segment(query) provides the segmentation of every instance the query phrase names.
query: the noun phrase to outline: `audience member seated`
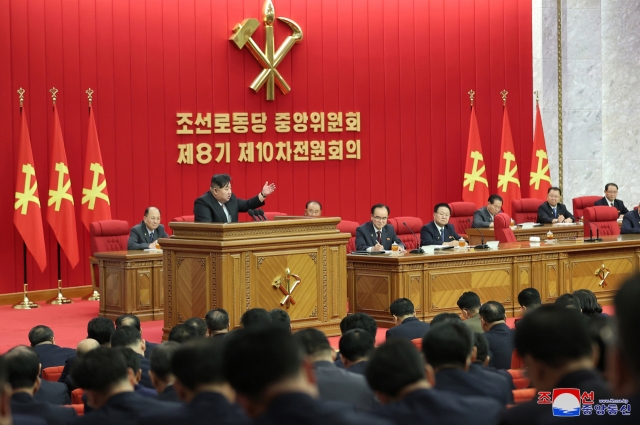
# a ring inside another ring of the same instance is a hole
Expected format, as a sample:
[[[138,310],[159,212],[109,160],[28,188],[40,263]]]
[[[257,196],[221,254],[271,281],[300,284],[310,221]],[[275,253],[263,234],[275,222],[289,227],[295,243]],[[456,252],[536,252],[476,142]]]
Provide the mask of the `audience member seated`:
[[[316,381],[321,399],[347,403],[361,410],[371,410],[377,405],[373,393],[367,384],[364,376],[339,368],[333,363],[336,355],[324,333],[316,329],[310,328],[296,332],[293,336],[295,341],[302,347],[304,352],[313,364],[316,377]]]
[[[91,319],[88,323],[87,328],[87,338],[93,339],[97,341],[101,346],[105,346],[109,347],[111,340],[111,336],[115,330],[114,322],[106,317],[99,317]]]
[[[289,314],[284,310],[280,308],[275,308],[268,312],[271,317],[271,321],[274,326],[280,327],[286,330],[292,331],[291,326],[291,322]]]
[[[582,310],[580,300],[579,298],[572,294],[566,293],[568,294],[563,294],[556,299],[555,304],[561,307],[571,308],[575,309],[579,312],[583,311]]]
[[[397,337],[404,338],[410,340],[423,337],[428,331],[431,326],[427,323],[422,321],[415,317],[415,309],[413,304],[408,298],[399,298],[391,303],[389,310],[393,317],[396,324],[396,326],[387,330],[386,333],[386,339]]]
[[[77,388],[72,379],[70,373],[71,369],[73,365],[76,361],[84,356],[87,352],[100,346],[97,340],[91,338],[87,338],[79,342],[76,348],[76,354],[68,358],[65,362],[64,368],[58,381],[59,383],[63,383],[66,385],[68,394]]]
[[[149,397],[156,398],[157,393],[154,389],[148,388],[139,384],[141,379],[142,374],[141,363],[140,359],[143,358],[129,347],[111,347],[115,350],[119,350],[123,355],[128,369],[128,376],[131,384],[134,388],[134,392],[145,397]]]
[[[355,329],[362,329],[369,333],[374,338],[374,342],[377,335],[377,324],[372,317],[365,313],[357,313],[353,314],[349,314],[341,320],[340,325],[341,334],[343,335],[350,330]],[[336,353],[338,357],[335,362],[336,366],[341,368],[345,368],[340,353]]]
[[[194,328],[197,337],[206,337],[207,329],[206,321],[201,318],[197,317],[193,317],[188,319],[184,323],[184,325]]]
[[[240,322],[241,327],[245,328],[255,326],[257,325],[260,326],[271,324],[272,320],[271,316],[268,311],[262,308],[251,308],[243,313],[241,317]]]
[[[8,351],[4,356],[6,363],[8,381],[12,389],[11,404],[11,411],[14,413],[40,417],[45,419],[49,425],[65,424],[76,417],[75,410],[54,405],[49,403],[34,401],[34,395],[39,389],[41,380],[39,376],[41,371],[38,355],[32,348],[24,346],[17,346]]]
[[[621,234],[636,234],[640,233],[640,215],[637,208],[629,212],[624,215],[621,230]]]
[[[127,347],[131,349],[140,356],[141,364],[140,363],[141,371],[141,375],[140,384],[148,388],[152,389],[154,388],[149,377],[149,360],[144,357],[144,350],[145,342],[142,340],[140,332],[135,328],[127,326],[124,326],[119,329],[115,330],[111,337],[111,347]]]
[[[597,298],[593,292],[587,289],[580,289],[573,292],[573,295],[577,297],[580,301],[581,309],[583,315],[589,316],[600,315],[604,315],[602,308],[597,302]]]
[[[306,204],[304,212],[304,216],[319,217],[322,215],[322,207],[319,201],[311,200],[306,203]]]
[[[493,356],[490,360],[490,366],[500,369],[510,369],[513,350],[513,332],[506,324],[506,314],[503,305],[495,301],[489,301],[481,306],[479,312],[484,333],[484,335],[489,343],[489,349]]]
[[[169,333],[168,338],[169,341],[174,341],[181,344],[192,339],[198,338],[197,332],[195,327],[186,325],[183,323],[174,326]]]
[[[138,317],[134,315],[121,315],[116,319],[115,324],[116,330],[124,326],[129,326],[133,327],[139,331],[142,337],[142,331],[140,321]],[[145,343],[145,349],[144,354],[145,358],[149,359],[152,351],[158,344],[147,341],[143,339]]]
[[[356,250],[361,251],[377,252],[380,251],[391,250],[393,243],[397,244],[400,252],[405,250],[404,245],[397,235],[393,226],[388,221],[390,211],[389,207],[383,204],[377,204],[371,207],[371,220],[358,227],[356,231]]]
[[[594,352],[593,358],[596,370],[604,377],[605,376],[606,362],[608,347],[607,343],[612,331],[611,319],[607,315],[601,314],[593,316],[589,317],[587,325],[591,339]]]
[[[480,396],[489,397],[497,401],[505,407],[511,400],[506,393],[504,385],[499,387],[490,387],[483,379],[469,373],[468,371],[471,360],[473,345],[473,332],[460,321],[452,321],[434,325],[423,339],[422,349],[426,362],[435,374],[435,389],[452,392],[464,396]]]
[[[474,346],[472,350],[471,362],[469,368],[469,373],[479,378],[484,380],[493,387],[498,388],[504,388],[505,396],[510,400],[508,404],[513,404],[513,394],[512,392],[515,388],[512,377],[506,370],[493,368],[488,366],[490,360],[489,345],[486,339],[482,333],[474,333]]]
[[[456,233],[453,225],[448,223],[451,215],[451,210],[448,204],[445,203],[441,203],[436,205],[434,209],[433,220],[422,227],[420,234],[421,246],[432,245],[455,245],[461,237]]]
[[[345,425],[350,424],[375,425],[390,424],[388,422],[363,413],[358,413],[343,406],[338,408],[331,402],[317,400],[318,392],[311,366],[308,360],[303,358],[302,351],[289,332],[278,327],[246,327],[233,332],[224,342],[223,368],[228,381],[237,393],[237,401],[257,424],[289,425]]]
[[[520,304],[523,315],[525,315],[534,309],[541,305],[541,298],[540,294],[538,290],[530,287],[522,290],[518,295],[517,299],[519,304]],[[521,317],[515,319],[514,325],[517,326],[519,321],[521,320]]]
[[[496,194],[492,194],[488,199],[488,204],[484,207],[474,212],[473,223],[476,227],[483,228],[494,228],[494,217],[501,211],[503,202],[502,197]]]
[[[460,396],[433,388],[434,377],[433,370],[428,366],[429,376],[425,375],[425,365],[421,355],[409,341],[400,338],[389,340],[377,348],[372,355],[365,375],[367,380],[377,397],[384,406],[376,410],[375,414],[384,418],[398,425],[431,424],[463,425],[468,424],[494,424],[502,409],[501,404],[491,398],[472,396]]]
[[[457,304],[461,311],[461,314],[464,320],[464,324],[468,326],[474,333],[482,333],[483,331],[480,319],[479,310],[481,306],[481,301],[479,296],[475,292],[469,291],[464,293],[458,298]]]
[[[12,393],[11,388],[7,381],[8,377],[6,362],[3,356],[0,356],[0,424],[7,425],[46,425],[47,423],[43,418],[32,416],[23,415],[11,412],[11,399]]]
[[[547,202],[542,203],[538,209],[538,214],[537,223],[561,223],[565,222],[570,223],[574,221],[574,217],[568,210],[565,205],[559,202],[561,200],[562,194],[561,189],[557,187],[552,187],[548,189]]]
[[[207,325],[207,336],[209,337],[222,339],[226,336],[229,331],[230,324],[228,312],[222,308],[218,308],[209,311],[205,316],[205,321]]]
[[[171,363],[173,356],[180,346],[180,344],[174,341],[167,341],[159,345],[151,356],[149,374],[151,381],[157,393],[157,399],[163,401],[180,402],[175,390],[174,385],[175,377],[171,368]]]
[[[439,324],[453,322],[462,322],[462,320],[459,315],[458,315],[454,313],[443,312],[438,314],[432,319],[431,324],[432,327]]]
[[[29,332],[28,336],[30,344],[38,355],[42,369],[55,366],[64,366],[66,359],[75,355],[75,350],[71,348],[66,348],[56,345],[54,334],[51,328],[43,325],[39,325],[32,328]]]
[[[341,335],[339,343],[339,347],[343,364],[349,372],[355,373],[363,375],[366,368],[369,354],[374,349],[375,343],[375,338],[369,333],[362,329],[353,329]]]
[[[592,346],[585,320],[577,311],[553,305],[543,305],[524,317],[515,332],[515,345],[523,360],[533,387],[538,391],[552,392],[554,388],[576,388],[587,392],[594,391],[594,403],[610,397],[605,383],[593,367]],[[535,399],[506,410],[500,423],[504,425],[512,424],[517,425],[537,424],[552,416],[552,405],[540,403]]]
[[[613,183],[606,183],[604,192],[605,196],[599,200],[594,202],[594,206],[609,206],[617,209],[619,218],[623,218],[623,216],[629,212],[625,206],[622,200],[617,199],[618,192],[618,188],[617,184]]]

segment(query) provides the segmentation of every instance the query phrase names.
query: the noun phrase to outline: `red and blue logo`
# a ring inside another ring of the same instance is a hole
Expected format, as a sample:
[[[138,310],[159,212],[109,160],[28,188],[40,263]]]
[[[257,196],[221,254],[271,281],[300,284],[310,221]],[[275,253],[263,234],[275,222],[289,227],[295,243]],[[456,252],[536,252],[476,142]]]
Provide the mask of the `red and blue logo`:
[[[552,395],[552,408],[554,416],[567,417],[579,416],[581,411],[581,406],[580,389],[574,388],[554,388]]]

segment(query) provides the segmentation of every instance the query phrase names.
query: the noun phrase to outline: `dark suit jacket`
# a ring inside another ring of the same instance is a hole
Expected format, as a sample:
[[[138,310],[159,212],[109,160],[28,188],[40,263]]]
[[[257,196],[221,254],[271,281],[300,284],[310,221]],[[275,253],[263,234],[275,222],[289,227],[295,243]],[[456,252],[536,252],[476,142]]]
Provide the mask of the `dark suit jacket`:
[[[510,369],[512,354],[514,349],[513,332],[506,324],[501,323],[494,326],[488,331],[484,333],[485,338],[487,339],[492,356],[489,364],[497,369]]]
[[[499,400],[505,401],[505,404],[514,404],[513,395],[512,391],[513,387],[513,379],[509,380],[495,369],[491,370],[486,368],[481,364],[476,362],[471,364],[467,372],[477,377],[485,383],[488,387],[494,391]]]
[[[486,206],[476,211],[475,210],[473,218],[473,222],[476,227],[483,228],[489,228],[491,223],[494,221]]]
[[[495,388],[491,388],[484,379],[461,369],[448,368],[437,371],[435,374],[435,379],[436,383],[435,388],[441,391],[447,391],[464,396],[478,396],[491,398],[496,401],[505,406],[509,403],[509,399],[502,390],[498,392]]]
[[[40,388],[38,392],[34,396],[35,401],[50,403],[56,405],[70,404],[70,396],[66,385],[59,382],[53,382],[42,380]]]
[[[145,348],[144,357],[149,360],[150,360],[151,353],[153,352],[153,348],[154,349],[161,344],[155,343],[153,343],[145,340]]]
[[[226,223],[227,219],[224,210],[220,204],[213,196],[210,191],[208,191],[194,201],[194,208],[195,222],[222,223]],[[246,212],[250,209],[255,209],[265,204],[260,201],[258,196],[245,200],[237,198],[233,193],[230,199],[225,205],[231,218],[231,222],[238,222],[238,212]]]
[[[344,369],[338,368],[334,363],[326,361],[317,361],[314,365],[318,387],[321,399],[326,400],[341,401],[352,405],[362,410],[370,411],[377,405],[372,390],[370,389],[364,376],[350,372]]]
[[[622,226],[621,230],[621,234],[627,234],[640,233],[640,216],[637,210],[633,210],[633,211],[626,213],[623,218]]]
[[[618,211],[618,215],[623,214],[627,214],[629,211],[621,200],[615,198],[614,202],[614,206]],[[594,206],[609,206],[608,200],[604,197],[594,203]]]
[[[169,386],[165,387],[164,391],[156,396],[156,399],[162,401],[168,401],[172,402],[181,403],[181,401],[178,396],[173,385],[167,385]]]
[[[452,397],[450,393],[434,389],[420,389],[410,393],[401,400],[382,406],[375,410],[374,414],[389,420],[398,425],[461,424],[494,424],[499,417],[502,410],[501,404],[494,400],[485,397],[467,396],[458,396]]]
[[[13,394],[11,398],[11,411],[14,413],[40,417],[45,419],[49,425],[66,424],[78,416],[77,415],[74,409],[53,405],[48,403],[36,402],[33,397],[29,394],[23,392]]]
[[[410,340],[423,337],[430,329],[430,324],[419,320],[415,317],[410,317],[403,320],[402,323],[386,331],[386,339],[393,338],[404,338]]]
[[[351,365],[350,367],[346,368],[346,370],[352,373],[358,374],[360,375],[364,375],[368,362],[369,361],[365,360]]]
[[[364,223],[356,229],[356,250],[362,251],[367,249],[367,248],[375,246],[377,242],[377,236],[375,228],[371,222]],[[385,250],[390,250],[394,241],[400,246],[404,246],[400,239],[398,238],[392,225],[386,224],[382,229],[381,236],[382,244]]]
[[[140,417],[151,412],[158,414],[177,408],[177,404],[157,401],[156,399],[142,396],[133,392],[124,392],[112,396],[102,407],[76,419],[72,424],[85,425],[93,424],[98,425],[138,425]]]
[[[192,401],[186,405],[182,405],[168,412],[157,414],[151,412],[140,420],[140,425],[174,425],[181,424],[190,425],[219,424],[223,425],[230,424],[235,424],[240,425],[249,424],[250,420],[238,405],[232,404],[221,394],[214,392],[202,392],[195,395]]]
[[[537,222],[545,224],[546,223],[551,223],[555,219],[552,208],[548,202],[544,202],[539,206],[538,211]],[[564,204],[558,203],[556,206],[557,212],[557,216],[563,215],[565,219],[570,218],[575,221],[574,216],[569,212]]]
[[[139,384],[145,387],[152,389],[154,389],[154,387],[152,383],[149,375],[150,363],[148,359],[141,355],[140,354],[141,368],[142,372],[141,377]]]
[[[76,349],[62,347],[52,344],[41,344],[33,347],[39,357],[42,369],[49,367],[60,366],[64,366],[67,358],[76,354]]]
[[[146,225],[143,220],[142,222],[131,228],[127,246],[127,250],[141,250],[149,248],[151,241],[149,237],[149,233],[147,230]],[[155,241],[160,238],[168,238],[170,237],[166,232],[163,225],[161,224],[153,231],[154,235],[153,241]]]
[[[440,236],[440,232],[433,221],[432,221],[422,227],[420,232],[421,242],[421,246],[432,245],[442,245],[442,241]],[[462,237],[456,233],[453,224],[448,224],[444,226],[444,236],[445,242],[450,242],[456,240],[458,240]]]
[[[47,425],[47,422],[43,418],[32,416],[25,415],[21,414],[17,414],[13,413],[12,416],[13,425]]]
[[[76,353],[66,359],[63,370],[58,381],[58,382],[66,385],[68,390],[69,394],[75,389],[78,388],[74,383],[71,377],[70,373],[71,367],[77,358]]]

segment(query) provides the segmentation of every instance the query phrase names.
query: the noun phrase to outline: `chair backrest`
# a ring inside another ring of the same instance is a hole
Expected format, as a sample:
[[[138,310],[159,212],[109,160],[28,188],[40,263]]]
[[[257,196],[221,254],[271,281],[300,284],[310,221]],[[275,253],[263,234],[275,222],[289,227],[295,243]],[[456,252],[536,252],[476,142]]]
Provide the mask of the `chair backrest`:
[[[521,357],[516,349],[514,349],[512,353],[511,365],[511,369],[522,369],[525,367],[523,361]]]
[[[76,411],[77,416],[83,416],[84,414],[84,403],[80,404],[75,404],[67,405],[72,408]]]
[[[589,207],[593,207],[596,201],[602,198],[602,196],[584,196],[582,197],[573,198],[572,202],[573,206],[573,214],[577,219],[584,216],[584,209]]]
[[[276,212],[265,212],[264,214],[268,221],[273,221],[275,216],[287,216],[287,214],[286,213]]]
[[[611,235],[616,236],[620,234],[620,227],[617,222],[618,214],[617,210],[608,206],[593,206],[584,209],[584,236],[591,235],[609,236]]]
[[[419,244],[419,239],[420,231],[423,225],[423,223],[421,219],[417,217],[405,216],[393,218],[397,225],[396,231],[399,238],[408,250],[417,249]],[[407,226],[404,225],[405,222]],[[411,233],[412,230],[414,234]]]
[[[416,338],[411,340],[412,343],[421,353],[422,349],[422,338]]]
[[[527,388],[525,389],[520,389],[512,390],[514,399],[514,403],[517,404],[525,403],[532,400],[537,394],[537,390],[534,388]]]
[[[127,250],[127,245],[130,229],[129,222],[120,220],[105,220],[90,223],[90,242],[92,255],[98,252],[103,252]]]
[[[545,201],[534,198],[521,198],[523,199],[512,200],[512,212],[514,221],[518,224],[529,222],[537,222],[537,214],[539,206]]]
[[[472,226],[471,225],[468,220],[473,221],[474,212],[478,209],[475,203],[469,202],[451,202],[449,204],[451,211],[451,216],[449,222],[454,226],[456,233],[466,238],[466,229]]]
[[[64,366],[51,366],[53,367],[49,367],[42,369],[42,379],[53,382],[57,382],[64,368]]]
[[[84,402],[82,399],[84,392],[82,388],[76,388],[78,389],[74,389],[71,393],[71,403],[74,404],[83,404],[84,406]]]
[[[494,231],[495,239],[499,241],[504,243],[509,242],[516,242],[516,238],[511,228],[509,227],[511,220],[508,214],[504,213],[500,213],[495,216],[494,221]]]
[[[356,249],[355,244],[355,240],[356,230],[359,226],[359,223],[352,221],[343,220],[337,225],[337,229],[342,233],[348,233],[352,235],[347,244],[346,251],[347,255]]]
[[[515,389],[521,389],[528,388],[530,384],[530,379],[528,378],[524,369],[508,369],[507,372],[511,375]]]
[[[174,222],[194,222],[195,220],[195,215],[185,215],[183,216],[176,217],[171,221]]]

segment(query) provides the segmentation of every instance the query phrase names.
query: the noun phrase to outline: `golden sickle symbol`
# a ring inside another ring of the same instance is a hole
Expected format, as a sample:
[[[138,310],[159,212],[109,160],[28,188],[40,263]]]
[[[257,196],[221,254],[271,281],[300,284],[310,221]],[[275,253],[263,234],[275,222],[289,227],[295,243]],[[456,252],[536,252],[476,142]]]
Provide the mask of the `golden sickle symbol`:
[[[598,286],[605,287],[606,285],[606,279],[610,273],[610,270],[604,266],[604,263],[600,268],[595,271],[594,275],[602,280],[601,281]]]
[[[273,280],[272,285],[280,290],[285,296],[279,304],[284,305],[289,302],[295,306],[296,302],[292,296],[293,292],[301,280],[300,280],[299,276],[290,273],[290,269],[286,268],[285,277],[279,277]],[[291,277],[295,279],[294,285],[289,286]],[[286,281],[286,289],[283,281]]]

